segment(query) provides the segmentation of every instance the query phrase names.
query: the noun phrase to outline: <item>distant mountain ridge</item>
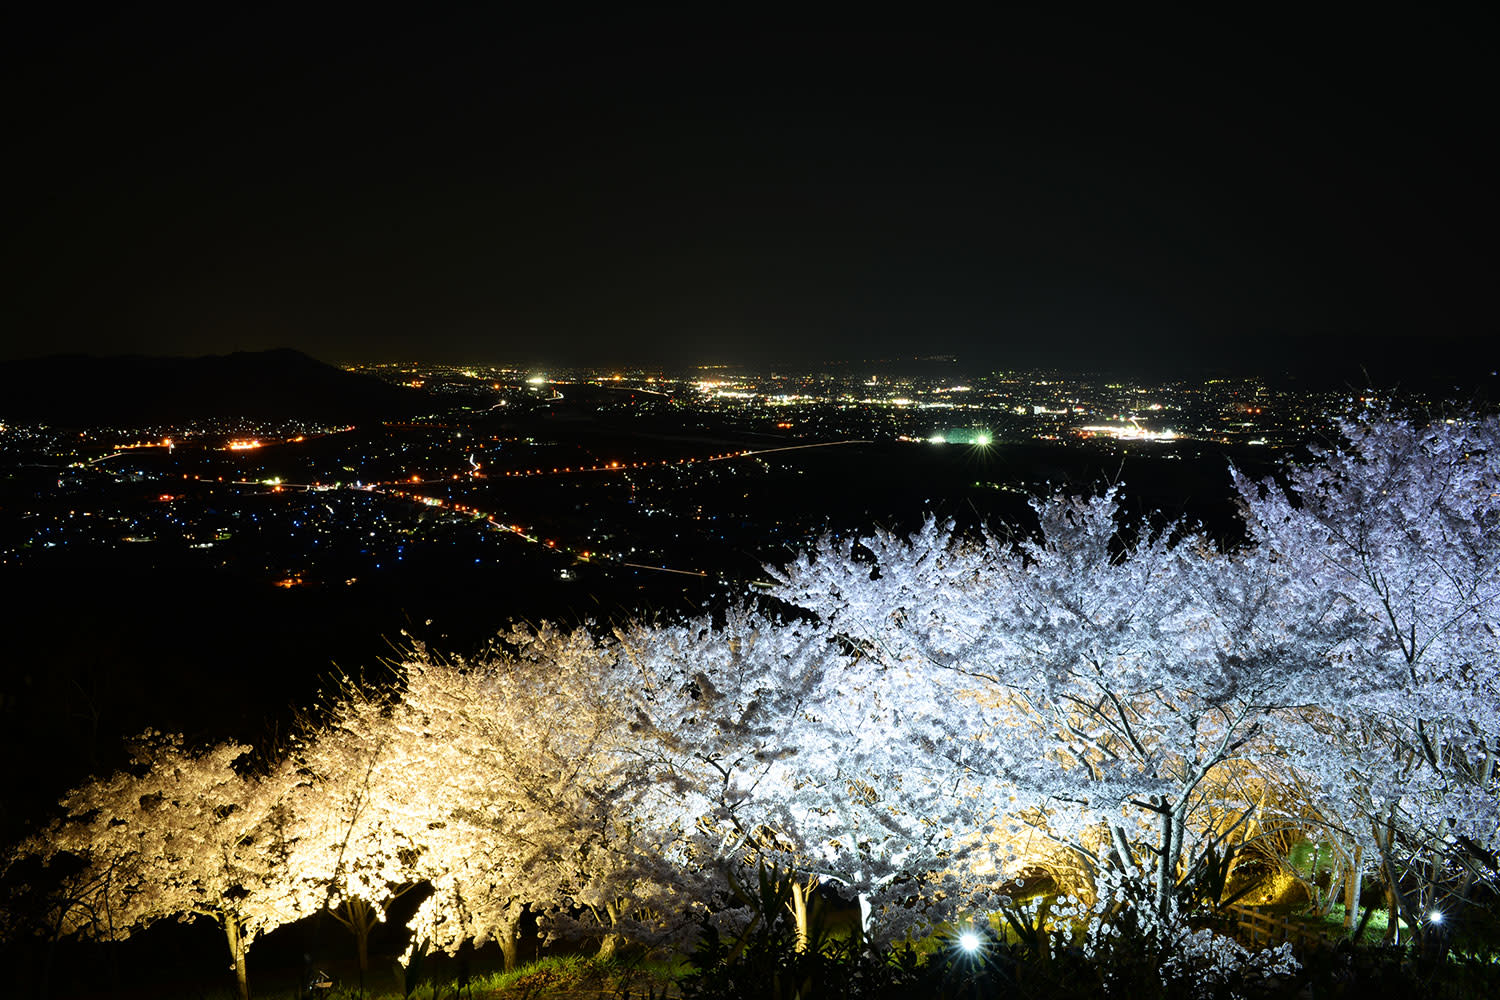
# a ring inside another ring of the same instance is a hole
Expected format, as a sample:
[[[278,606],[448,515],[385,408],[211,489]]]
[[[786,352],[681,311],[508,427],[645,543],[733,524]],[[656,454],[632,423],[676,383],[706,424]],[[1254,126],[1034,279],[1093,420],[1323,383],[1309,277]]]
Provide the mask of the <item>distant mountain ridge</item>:
[[[289,348],[188,358],[131,355],[110,357],[63,355],[0,362],[0,418],[42,421],[65,426],[165,422],[207,418],[288,418],[352,420],[409,414],[431,407],[431,397],[418,391],[394,386],[370,376],[348,372]]]

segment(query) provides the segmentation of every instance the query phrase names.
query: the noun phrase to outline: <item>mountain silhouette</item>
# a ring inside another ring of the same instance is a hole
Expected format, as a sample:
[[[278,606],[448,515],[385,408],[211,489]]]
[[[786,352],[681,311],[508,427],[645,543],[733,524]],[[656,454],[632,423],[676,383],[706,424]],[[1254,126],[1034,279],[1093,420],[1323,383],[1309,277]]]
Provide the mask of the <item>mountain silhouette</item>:
[[[64,355],[0,362],[0,418],[37,421],[66,426],[168,422],[208,418],[285,418],[351,420],[403,415],[431,408],[433,397],[420,391],[394,386],[368,375],[348,372],[288,348],[192,358],[129,355],[110,357]]]

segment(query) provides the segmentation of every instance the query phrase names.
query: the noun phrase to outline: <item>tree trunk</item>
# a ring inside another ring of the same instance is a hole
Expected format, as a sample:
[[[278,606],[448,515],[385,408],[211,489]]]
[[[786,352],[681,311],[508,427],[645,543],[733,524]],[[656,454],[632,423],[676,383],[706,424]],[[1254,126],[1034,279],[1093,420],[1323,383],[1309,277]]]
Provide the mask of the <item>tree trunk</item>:
[[[368,944],[370,935],[374,927],[379,921],[374,908],[366,899],[356,896],[346,896],[337,908],[331,911],[333,917],[355,937],[359,974],[359,986],[360,996],[364,995],[369,964]]]
[[[607,961],[613,958],[621,942],[621,935],[615,931],[622,909],[622,904],[618,901],[612,901],[605,904],[605,908],[609,929],[602,937],[597,955],[598,959]]]
[[[1120,872],[1125,875],[1134,872],[1134,859],[1123,829],[1117,824],[1110,823],[1109,829]]]
[[[512,971],[516,968],[518,960],[518,933],[520,921],[525,905],[516,901],[506,906],[502,916],[502,920],[494,936],[502,952],[504,971]]]
[[[237,917],[233,915],[225,915],[223,924],[228,945],[231,952],[236,982],[238,1000],[249,1000],[249,995],[246,962],[246,945],[244,939],[243,930]]]
[[[809,899],[818,881],[811,878],[805,885],[794,878],[791,883],[791,897],[788,903],[788,908],[792,914],[795,934],[795,950],[800,953],[807,951],[810,942]]]
[[[369,967],[368,952],[368,940],[374,922],[372,909],[366,900],[356,897],[346,900],[345,905],[350,925],[356,939],[357,953],[362,984]]]
[[[369,928],[363,928],[356,934],[360,984],[360,992],[363,997],[369,964],[368,948]]]
[[[1362,856],[1362,845],[1355,845],[1345,887],[1345,912],[1344,926],[1346,930],[1352,930],[1360,903],[1362,876],[1361,860]]]
[[[514,971],[517,966],[518,960],[518,946],[514,927],[505,927],[497,937],[497,942],[502,952],[504,972]]]
[[[1439,908],[1439,879],[1444,859],[1442,850],[1435,845],[1430,850],[1424,890],[1420,902],[1418,931],[1420,946],[1424,954],[1435,960],[1441,960],[1446,953],[1451,926]],[[1438,920],[1433,919],[1433,913],[1438,914]]]
[[[1158,915],[1165,917],[1168,912],[1174,880],[1175,862],[1172,852],[1174,821],[1172,810],[1162,802],[1153,797],[1151,806],[1158,811],[1160,819],[1160,839],[1157,872],[1157,882],[1154,902]]]
[[[1416,927],[1420,924],[1413,917],[1412,909],[1401,887],[1393,853],[1395,837],[1394,805],[1386,825],[1386,835],[1383,840],[1379,823],[1374,828],[1376,844],[1380,851],[1382,868],[1385,876],[1388,905],[1390,914],[1384,939],[1386,943],[1399,942],[1399,922],[1404,917],[1410,926]]]
[[[1179,861],[1183,858],[1186,830],[1186,816],[1189,800],[1189,796],[1185,795],[1172,813],[1172,835],[1171,848],[1168,859],[1168,867],[1169,889],[1172,895],[1172,904],[1176,904],[1176,885],[1180,874]]]

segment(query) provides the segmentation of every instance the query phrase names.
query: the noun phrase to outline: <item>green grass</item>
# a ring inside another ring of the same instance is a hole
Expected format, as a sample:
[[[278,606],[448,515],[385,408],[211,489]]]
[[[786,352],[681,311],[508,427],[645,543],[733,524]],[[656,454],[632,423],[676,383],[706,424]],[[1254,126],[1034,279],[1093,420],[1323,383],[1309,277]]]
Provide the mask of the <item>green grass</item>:
[[[1346,935],[1352,931],[1364,914],[1363,906],[1355,915],[1351,926],[1346,929],[1344,923],[1346,910],[1343,904],[1333,904],[1326,915],[1318,916],[1304,911],[1293,915],[1293,919],[1299,919],[1311,924],[1316,924],[1329,932]],[[1374,909],[1366,925],[1359,942],[1367,944],[1380,944],[1383,940],[1389,924],[1390,914],[1386,909]],[[1407,940],[1413,931],[1404,921],[1399,921],[1401,940]]]
[[[524,982],[540,983],[553,982],[578,982],[591,977],[595,965],[591,959],[577,955],[548,956],[529,963],[524,963],[509,972],[501,970],[472,977],[470,986],[477,991],[498,991],[511,989]]]
[[[616,960],[600,960],[584,956],[571,955],[543,957],[509,972],[499,971],[473,978],[471,984],[476,997],[485,992],[500,993],[510,991],[532,995],[574,987],[593,987],[610,996],[646,996],[649,990],[659,996],[688,970],[687,962],[623,962]]]
[[[579,955],[548,956],[521,964],[509,973],[499,969],[475,970],[462,996],[483,1000],[514,997],[542,998],[574,995],[573,991],[588,996],[630,998],[663,997],[689,969],[685,959],[672,962],[601,960]],[[363,995],[366,1000],[404,1000],[399,972],[371,969]],[[440,974],[435,985],[426,976],[410,996],[412,1000],[450,1000],[459,988],[455,979]],[[252,973],[251,986],[255,1000],[302,1000],[295,985],[256,980]],[[357,984],[346,977],[335,975],[335,988],[323,995],[329,1000],[350,1000],[362,996]],[[235,1000],[232,989],[224,987],[182,994],[184,1000]]]

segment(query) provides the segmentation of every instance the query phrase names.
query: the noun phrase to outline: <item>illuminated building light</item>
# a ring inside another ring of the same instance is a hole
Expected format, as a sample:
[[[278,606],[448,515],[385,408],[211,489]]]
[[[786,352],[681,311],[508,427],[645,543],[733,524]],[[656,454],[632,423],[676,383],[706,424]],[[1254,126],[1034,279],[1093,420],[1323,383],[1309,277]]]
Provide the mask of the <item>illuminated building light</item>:
[[[952,428],[936,432],[926,440],[930,443],[967,444],[983,447],[990,445],[994,441],[994,436],[988,429],[980,428]]]
[[[1080,432],[1088,436],[1104,436],[1119,440],[1168,441],[1177,439],[1175,431],[1169,429],[1158,432],[1143,428],[1135,423],[1124,425],[1090,425],[1079,428]]]
[[[226,450],[235,451],[241,451],[255,449],[261,447],[261,442],[257,439],[236,439],[229,441],[226,445]]]

